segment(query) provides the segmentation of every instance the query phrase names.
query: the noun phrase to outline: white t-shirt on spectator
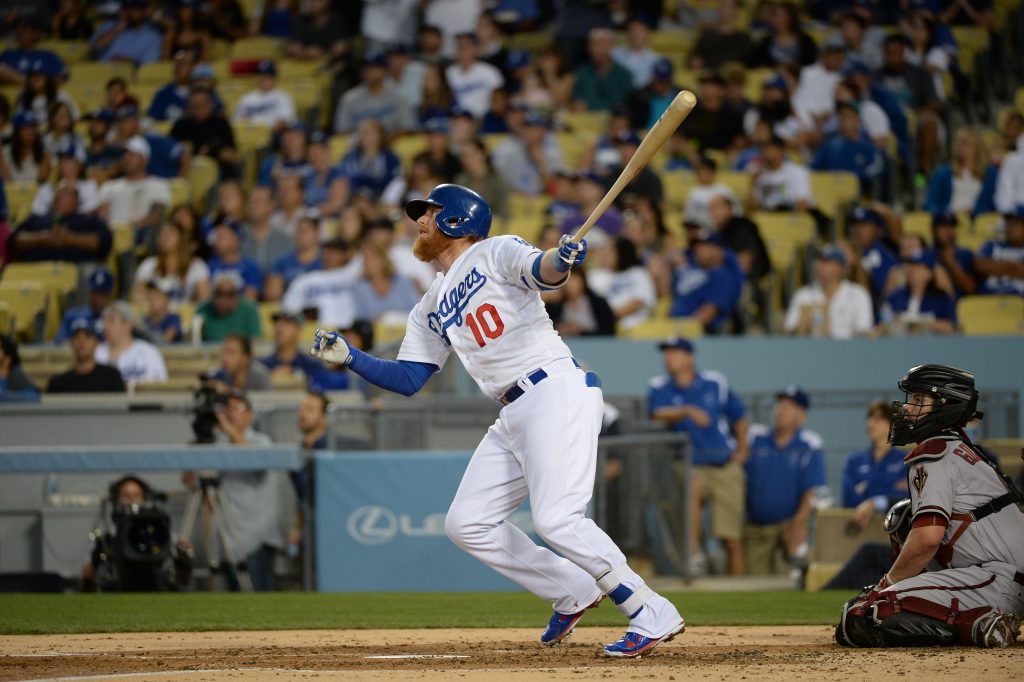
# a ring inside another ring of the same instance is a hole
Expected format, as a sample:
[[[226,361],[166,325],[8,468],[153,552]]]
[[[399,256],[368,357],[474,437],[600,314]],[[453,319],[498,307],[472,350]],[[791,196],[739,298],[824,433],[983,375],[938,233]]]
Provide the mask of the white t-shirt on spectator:
[[[169,295],[172,304],[187,303],[191,302],[195,299],[197,286],[201,283],[210,279],[210,273],[207,265],[201,258],[193,258],[183,278],[176,275],[157,276],[156,272],[159,260],[156,256],[149,256],[137,268],[134,281],[146,283],[152,281],[166,282],[172,286]]]
[[[357,306],[353,291],[354,285],[362,275],[362,259],[357,257],[343,267],[322,271],[316,271],[299,275],[288,287],[282,299],[282,308],[289,310],[303,310],[314,308],[318,310],[317,322],[342,328],[349,327],[355,320]]]
[[[265,92],[257,89],[250,92],[243,96],[237,105],[233,119],[234,122],[245,121],[264,126],[273,127],[280,122],[289,123],[295,121],[296,113],[293,97],[287,92],[280,89],[274,89]]]
[[[93,213],[99,206],[99,186],[95,180],[88,178],[76,182],[76,187],[79,199],[78,213]],[[45,215],[49,213],[52,207],[55,193],[55,187],[53,183],[46,183],[39,186],[34,197],[31,209],[33,215]]]
[[[614,272],[608,284],[607,291],[603,294],[613,311],[618,309],[635,300],[641,300],[644,306],[629,315],[618,320],[617,324],[620,329],[628,329],[648,319],[651,315],[657,303],[657,295],[655,285],[652,277],[645,267],[638,265],[623,271]]]
[[[761,208],[769,210],[780,210],[792,207],[800,200],[806,201],[810,205],[814,205],[810,183],[810,174],[807,168],[786,159],[776,171],[764,168],[754,181],[753,191]]]
[[[719,196],[724,196],[735,207],[739,206],[739,202],[733,191],[725,185],[720,183],[715,183],[711,185],[696,185],[691,189],[684,208],[684,220],[692,221],[706,227],[711,227],[711,222],[709,212],[709,206],[712,200]]]
[[[793,113],[785,119],[774,124],[771,129],[775,135],[788,142],[812,128],[811,124],[803,118],[799,109],[795,109]],[[747,135],[752,134],[761,116],[756,108],[752,108],[744,114],[743,127]]]
[[[834,91],[841,79],[840,72],[827,70],[819,62],[802,68],[798,85],[792,99],[793,107],[809,117],[832,113],[835,108]]]
[[[423,4],[423,18],[422,25],[434,26],[440,29],[442,36],[442,55],[448,58],[454,58],[455,36],[461,33],[475,33],[478,19],[484,4],[478,0],[431,0]]]
[[[1024,202],[1024,160],[1024,133],[1017,139],[1017,151],[1005,156],[1001,165],[997,178],[997,185],[994,198],[996,210],[1002,213],[1007,213],[1013,211],[1017,205]]]
[[[863,286],[844,280],[831,300],[827,312],[829,337],[837,339],[847,339],[857,335],[867,334],[873,327],[873,309],[870,294]],[[785,319],[785,331],[792,332],[798,329],[801,319],[801,309],[805,307],[824,307],[825,299],[824,292],[816,281],[797,290],[791,300]]]
[[[477,61],[468,69],[464,70],[457,64],[453,64],[447,67],[445,74],[457,104],[471,113],[475,117],[479,119],[488,111],[492,92],[504,84],[504,79],[500,71],[489,63]]]
[[[364,3],[361,28],[363,36],[381,47],[388,47],[400,44],[411,45],[416,41],[416,19],[418,10],[421,4],[420,0],[369,0]]]
[[[164,360],[159,350],[153,345],[147,342],[136,339],[111,363],[109,344],[105,343],[99,345],[95,353],[95,358],[97,362],[104,364],[114,364],[120,372],[126,384],[133,384],[141,382],[167,382],[168,374]]]
[[[943,75],[949,71],[949,53],[943,47],[935,46],[923,55],[909,50],[905,52],[906,62],[922,67],[932,73],[934,87],[938,101],[944,101],[946,97]]]
[[[628,70],[631,75],[634,89],[639,89],[647,87],[653,79],[653,71],[655,64],[662,58],[650,48],[638,52],[632,50],[627,46],[616,46],[611,53],[614,61]]]
[[[389,257],[395,269],[396,273],[412,280],[421,292],[426,292],[432,284],[438,271],[433,264],[421,261],[412,253],[411,244],[396,244],[389,249]]]
[[[107,222],[112,225],[133,223],[144,218],[154,205],[170,206],[171,200],[170,184],[166,179],[148,176],[138,180],[130,180],[121,178],[104,182],[99,191],[99,203],[108,205]]]

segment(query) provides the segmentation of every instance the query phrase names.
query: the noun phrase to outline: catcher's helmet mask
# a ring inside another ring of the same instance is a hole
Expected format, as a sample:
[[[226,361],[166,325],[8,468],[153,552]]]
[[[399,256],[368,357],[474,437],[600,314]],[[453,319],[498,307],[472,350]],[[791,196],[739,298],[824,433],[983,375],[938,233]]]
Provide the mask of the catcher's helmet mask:
[[[425,199],[408,201],[404,210],[410,219],[417,221],[431,208],[437,208],[438,212],[434,220],[438,230],[450,238],[472,237],[483,239],[487,237],[491,226],[492,214],[487,202],[477,193],[463,186],[452,184],[442,184],[434,188]]]
[[[980,394],[975,388],[974,375],[966,371],[942,365],[922,365],[910,369],[898,383],[898,388],[905,393],[905,401],[893,401],[890,408],[892,420],[889,435],[889,442],[894,445],[904,445],[910,443],[920,443],[941,432],[959,429],[976,417],[981,418],[982,414],[976,410]],[[914,394],[931,395],[935,401],[926,414],[910,416],[904,408],[911,403],[910,397]]]

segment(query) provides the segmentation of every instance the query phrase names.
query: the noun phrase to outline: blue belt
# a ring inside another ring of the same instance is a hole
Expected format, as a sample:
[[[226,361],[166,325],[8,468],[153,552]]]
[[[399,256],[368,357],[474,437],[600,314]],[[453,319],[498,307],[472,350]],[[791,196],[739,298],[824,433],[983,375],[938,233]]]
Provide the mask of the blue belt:
[[[526,391],[517,383],[510,388],[498,397],[498,402],[506,406],[510,404],[522,396]],[[525,377],[533,386],[546,379],[549,375],[543,369],[538,369]],[[599,377],[593,372],[586,372],[586,385],[589,387],[600,387],[602,383]],[[574,364],[579,368],[579,363],[573,358]]]

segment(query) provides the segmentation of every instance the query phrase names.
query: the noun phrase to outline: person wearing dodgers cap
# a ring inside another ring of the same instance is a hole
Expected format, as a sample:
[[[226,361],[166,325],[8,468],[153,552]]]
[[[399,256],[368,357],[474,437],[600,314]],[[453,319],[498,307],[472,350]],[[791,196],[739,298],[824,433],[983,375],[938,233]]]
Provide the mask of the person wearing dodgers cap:
[[[96,350],[102,340],[99,323],[83,318],[78,318],[71,324],[69,342],[72,353],[72,366],[66,372],[50,377],[45,393],[123,393],[126,389],[124,381],[119,370],[113,366],[97,362],[95,358]]]
[[[659,344],[666,373],[649,381],[648,402],[651,419],[667,423],[670,429],[689,435],[693,469],[690,516],[691,530],[691,570],[700,574],[707,567],[701,548],[701,521],[704,502],[710,498],[712,505],[712,533],[723,541],[727,549],[730,574],[737,575],[745,572],[741,539],[744,514],[744,481],[743,466],[747,458],[747,419],[744,405],[732,390],[726,377],[715,371],[699,371],[696,366],[694,346],[690,340],[674,336]]]
[[[933,213],[931,222],[932,244],[923,251],[932,263],[943,268],[952,280],[956,297],[973,294],[977,287],[974,264],[975,252],[957,245],[957,235],[959,220],[956,214],[949,210]]]
[[[986,242],[979,251],[975,263],[978,274],[984,278],[981,285],[981,293],[1024,295],[1024,202],[1003,212],[1003,239]]]
[[[296,108],[292,96],[287,92],[277,87],[278,75],[276,64],[271,59],[264,59],[258,62],[256,69],[256,88],[245,94],[238,103],[233,118],[234,123],[247,122],[271,128],[277,133],[296,120]]]
[[[952,297],[936,285],[935,264],[930,253],[922,251],[903,258],[906,274],[906,283],[888,295],[879,310],[879,331],[914,334],[920,333],[952,334],[957,326],[956,305]]]
[[[787,333],[811,336],[842,338],[868,334],[874,326],[873,304],[870,295],[865,287],[846,280],[847,259],[842,249],[834,244],[823,245],[817,252],[813,263],[814,281],[798,289],[793,296],[785,317],[784,328]]]
[[[811,405],[809,395],[798,386],[792,385],[777,393],[772,426],[752,424],[748,433],[750,456],[746,463],[746,499],[747,519],[744,529],[744,551],[748,574],[776,574],[786,572],[786,568],[799,568],[806,557],[810,514],[816,493],[827,485],[822,439],[817,433],[803,428]]]
[[[72,326],[78,319],[85,319],[99,328],[103,310],[109,302],[113,300],[114,278],[112,274],[104,268],[96,268],[89,276],[87,280],[88,296],[88,305],[80,306],[71,308],[66,311],[55,339],[55,343],[60,344],[70,338],[73,331]]]

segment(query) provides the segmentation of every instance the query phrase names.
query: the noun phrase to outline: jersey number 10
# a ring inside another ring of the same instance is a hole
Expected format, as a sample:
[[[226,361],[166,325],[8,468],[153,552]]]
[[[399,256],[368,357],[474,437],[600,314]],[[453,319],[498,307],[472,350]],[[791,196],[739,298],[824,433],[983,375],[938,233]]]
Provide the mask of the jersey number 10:
[[[468,325],[480,347],[484,347],[486,343],[485,339],[496,339],[504,332],[504,324],[496,308],[491,303],[484,303],[476,309],[474,313],[467,314],[466,319]]]

